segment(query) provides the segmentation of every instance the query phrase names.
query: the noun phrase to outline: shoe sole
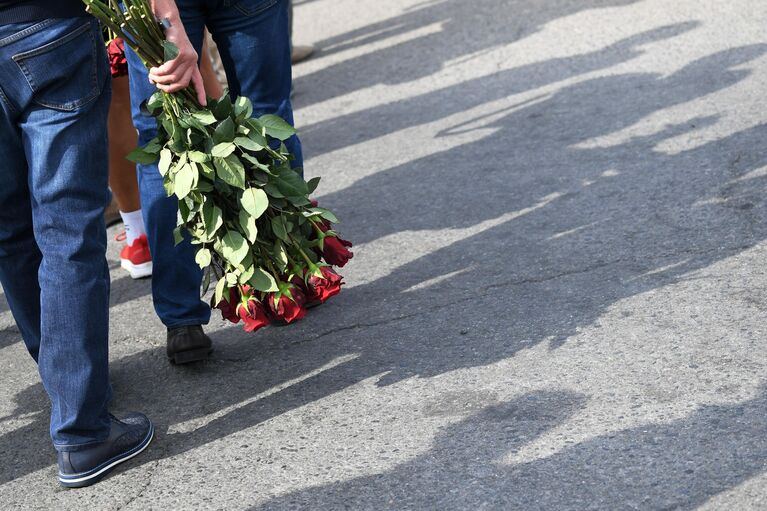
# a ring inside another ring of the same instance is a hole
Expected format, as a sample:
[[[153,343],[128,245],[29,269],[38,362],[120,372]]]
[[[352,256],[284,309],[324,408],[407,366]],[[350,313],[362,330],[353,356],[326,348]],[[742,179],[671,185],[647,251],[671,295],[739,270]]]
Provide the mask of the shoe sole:
[[[89,471],[82,473],[70,475],[63,475],[59,473],[58,479],[61,485],[67,488],[79,488],[89,486],[97,482],[107,475],[118,465],[127,461],[138,455],[146,449],[153,439],[154,433],[154,426],[150,422],[150,430],[142,443],[123,454],[108,461]]]
[[[211,348],[201,348],[200,349],[188,350],[175,353],[169,356],[170,362],[176,365],[181,365],[206,360],[213,351]]]
[[[136,264],[127,259],[121,259],[121,267],[130,273],[131,278],[135,280],[144,278],[151,277],[153,268],[152,261],[146,263]]]

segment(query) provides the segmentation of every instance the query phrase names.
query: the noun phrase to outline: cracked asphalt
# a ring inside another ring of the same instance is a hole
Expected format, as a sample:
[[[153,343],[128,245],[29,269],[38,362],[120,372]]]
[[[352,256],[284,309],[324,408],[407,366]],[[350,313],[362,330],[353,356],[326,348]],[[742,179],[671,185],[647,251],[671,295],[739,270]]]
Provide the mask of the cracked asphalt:
[[[47,431],[49,404],[6,306],[0,307],[0,500],[4,509],[193,509],[260,510],[334,509],[544,510],[767,509],[767,358],[764,353],[767,312],[766,94],[767,82],[766,3],[755,0],[304,0],[296,1],[296,43],[316,43],[320,53],[295,68],[296,119],[305,145],[308,177],[323,176],[317,198],[340,216],[343,236],[356,242],[355,257],[343,272],[347,283],[341,295],[289,328],[267,328],[251,336],[215,317],[208,328],[217,348],[209,363],[175,368],[164,359],[164,329],[152,311],[149,281],[132,281],[119,267],[117,242],[112,243],[111,352],[116,411],[143,410],[157,423],[157,437],[150,449],[95,487],[72,491],[59,489]]]

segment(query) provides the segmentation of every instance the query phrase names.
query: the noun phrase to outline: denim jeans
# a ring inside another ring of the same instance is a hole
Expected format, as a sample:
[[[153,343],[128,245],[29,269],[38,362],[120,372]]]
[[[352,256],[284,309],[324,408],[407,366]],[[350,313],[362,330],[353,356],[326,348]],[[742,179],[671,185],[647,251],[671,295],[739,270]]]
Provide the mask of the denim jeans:
[[[197,51],[201,52],[204,27],[208,28],[219,49],[232,96],[244,95],[250,98],[254,107],[254,115],[270,113],[279,115],[292,124],[290,43],[288,29],[288,0],[176,0],[186,32]],[[176,225],[177,203],[175,196],[166,197],[157,165],[137,165],[142,205],[154,269],[152,286],[155,310],[163,323],[169,327],[208,323],[211,310],[198,298],[202,274],[194,259],[195,250],[188,240],[176,246],[172,232]],[[136,54],[126,47],[128,61],[133,122],[139,133],[139,143],[143,145],[156,136],[156,120],[141,113],[140,104],[157,90],[148,80],[148,73]],[[296,157],[292,165],[298,168],[303,166],[300,142],[295,136],[285,143]]]
[[[0,280],[9,305],[30,355],[38,362],[39,374],[52,403],[50,432],[58,450],[74,450],[105,439],[109,433],[108,403],[111,397],[108,369],[108,329],[109,273],[105,256],[106,238],[103,213],[109,199],[106,122],[112,89],[100,27],[91,17],[0,25],[0,209]]]

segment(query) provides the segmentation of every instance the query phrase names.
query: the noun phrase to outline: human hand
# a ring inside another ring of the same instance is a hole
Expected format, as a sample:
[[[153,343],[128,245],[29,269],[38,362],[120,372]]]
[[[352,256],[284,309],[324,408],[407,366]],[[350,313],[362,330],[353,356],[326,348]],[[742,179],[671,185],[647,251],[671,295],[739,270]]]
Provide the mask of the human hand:
[[[149,80],[161,90],[168,93],[176,92],[185,88],[191,83],[195,90],[198,101],[202,106],[206,106],[206,96],[202,77],[198,65],[198,55],[187,36],[180,20],[176,20],[165,32],[166,39],[176,45],[179,51],[177,57],[157,67],[152,67],[149,71]]]

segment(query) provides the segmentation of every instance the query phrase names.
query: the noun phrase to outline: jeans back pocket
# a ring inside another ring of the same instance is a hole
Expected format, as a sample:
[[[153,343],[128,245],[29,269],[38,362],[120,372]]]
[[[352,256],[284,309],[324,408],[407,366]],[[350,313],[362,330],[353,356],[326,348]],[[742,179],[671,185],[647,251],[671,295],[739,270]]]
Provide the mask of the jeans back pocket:
[[[99,60],[102,56],[105,60],[103,44],[97,22],[86,18],[73,18],[75,28],[67,31],[62,35],[36,48],[14,55],[13,59],[20,68],[33,92],[33,101],[42,106],[58,110],[72,111],[84,106],[98,97],[103,87],[105,79],[106,63]]]

